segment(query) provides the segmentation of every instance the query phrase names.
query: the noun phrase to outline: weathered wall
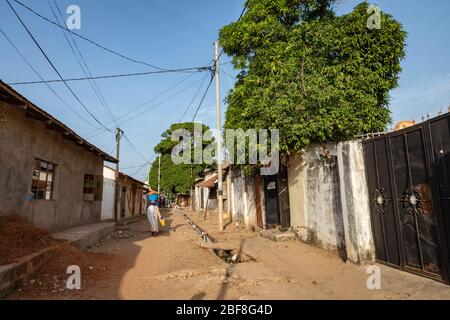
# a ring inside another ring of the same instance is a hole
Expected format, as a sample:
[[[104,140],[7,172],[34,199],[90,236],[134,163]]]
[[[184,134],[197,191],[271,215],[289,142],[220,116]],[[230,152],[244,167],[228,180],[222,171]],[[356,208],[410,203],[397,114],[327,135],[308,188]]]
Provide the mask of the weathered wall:
[[[121,203],[122,205],[121,197],[125,195],[124,203],[125,205],[124,209],[125,215],[123,218],[127,219],[128,218],[146,213],[146,202],[143,193],[142,185],[131,179],[121,176],[119,183],[119,217],[121,213]],[[126,188],[126,192],[124,195],[121,191],[124,186]],[[133,189],[136,191],[133,193]]]
[[[61,134],[46,129],[44,123],[25,117],[23,112],[15,107],[8,107],[0,102],[0,106],[3,110],[2,132],[0,143],[0,215],[19,214],[34,224],[52,231],[57,231],[80,225],[100,221],[101,201],[83,201],[83,192],[84,174],[102,175],[103,167],[103,160],[99,157],[70,141],[63,138]],[[33,166],[35,157],[56,164],[54,191],[54,200],[30,200]]]
[[[364,162],[362,147],[359,142],[346,142],[336,145],[329,144],[323,148],[319,146],[313,146],[305,150],[301,155],[295,154],[289,159],[288,173],[292,229],[298,234],[300,239],[326,249],[337,251],[342,258],[358,263],[371,261],[373,257],[372,235],[370,225],[369,202],[365,177]]]
[[[115,220],[114,209],[115,185],[115,171],[112,169],[105,166],[103,170],[103,193],[102,198],[101,219],[102,221]]]
[[[232,206],[231,204],[233,222],[243,223],[247,229],[257,226],[257,220],[256,203],[254,181],[254,177],[246,177],[242,170],[234,168],[232,168],[231,178]],[[264,220],[264,195],[262,183],[259,191],[261,195],[261,208],[263,215],[263,222]]]
[[[375,251],[371,227],[370,208],[368,187],[366,177],[363,148],[362,143],[355,141],[338,143],[338,156],[341,191],[341,201],[344,221],[345,237],[348,258],[355,263],[363,263],[375,260]]]

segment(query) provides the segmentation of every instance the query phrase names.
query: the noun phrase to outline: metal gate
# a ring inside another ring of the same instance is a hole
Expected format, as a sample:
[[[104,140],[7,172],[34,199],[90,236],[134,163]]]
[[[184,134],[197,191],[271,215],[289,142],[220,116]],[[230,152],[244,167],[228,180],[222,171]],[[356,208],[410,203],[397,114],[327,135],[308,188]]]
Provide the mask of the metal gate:
[[[446,114],[410,128],[371,139],[364,142],[364,149],[369,190],[371,201],[371,217],[377,260],[388,265],[438,280],[448,282],[449,278],[448,255],[449,244],[447,237],[450,219],[450,115]]]

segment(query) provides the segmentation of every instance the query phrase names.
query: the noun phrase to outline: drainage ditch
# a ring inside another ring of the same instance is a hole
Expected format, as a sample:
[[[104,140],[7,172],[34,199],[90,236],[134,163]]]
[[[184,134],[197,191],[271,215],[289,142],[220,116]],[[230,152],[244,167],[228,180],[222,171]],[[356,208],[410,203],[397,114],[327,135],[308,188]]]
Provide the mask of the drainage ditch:
[[[237,249],[224,249],[216,248],[212,250],[216,256],[217,256],[225,262],[229,264],[234,264],[246,262],[254,262],[257,260],[247,254],[243,254]],[[209,235],[198,226],[185,214],[184,217],[190,227],[199,234],[204,243],[218,243],[215,239]]]

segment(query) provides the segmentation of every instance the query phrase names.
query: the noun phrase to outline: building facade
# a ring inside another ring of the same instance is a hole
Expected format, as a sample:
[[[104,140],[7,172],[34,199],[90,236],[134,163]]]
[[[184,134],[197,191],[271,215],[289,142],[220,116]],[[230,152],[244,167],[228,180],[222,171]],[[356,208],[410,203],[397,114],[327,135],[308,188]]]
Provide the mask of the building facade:
[[[119,178],[117,213],[117,221],[126,220],[146,213],[147,205],[147,199],[146,195],[149,189],[148,185],[123,173],[120,173]],[[103,175],[104,183],[101,216],[102,221],[111,221],[116,219],[114,200],[115,198],[115,185],[116,181],[115,174],[115,170],[107,166],[103,167]]]
[[[79,136],[69,128],[2,82],[0,83],[0,215],[8,215],[17,214],[36,225],[51,231],[59,231],[72,227],[100,221],[103,181],[103,161],[117,162],[114,158],[103,152]]]

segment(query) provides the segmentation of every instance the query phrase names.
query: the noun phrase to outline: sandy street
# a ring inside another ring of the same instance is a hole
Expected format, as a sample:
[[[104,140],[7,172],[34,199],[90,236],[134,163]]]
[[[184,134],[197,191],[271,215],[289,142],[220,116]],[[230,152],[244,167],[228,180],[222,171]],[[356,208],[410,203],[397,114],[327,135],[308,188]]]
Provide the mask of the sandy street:
[[[40,292],[26,287],[7,298],[12,299],[193,299],[394,299],[450,299],[450,287],[430,280],[382,266],[381,290],[368,290],[366,284],[368,276],[366,266],[359,266],[349,263],[345,263],[335,254],[296,241],[280,242],[273,242],[262,237],[257,233],[243,231],[233,225],[227,228],[228,232],[222,233],[213,232],[214,221],[210,220],[205,222],[195,214],[190,216],[217,239],[222,246],[239,248],[242,256],[246,257],[245,262],[234,264],[227,263],[216,255],[212,249],[205,247],[197,233],[188,226],[183,215],[186,211],[174,211],[165,213],[167,224],[162,233],[156,237],[149,237],[147,220],[141,220],[129,225],[130,229],[114,233],[105,238],[100,245],[90,251],[97,253],[92,269],[99,269],[103,262],[108,264],[98,272],[105,271],[103,276],[90,277],[87,283],[82,282],[82,290],[38,293]]]

